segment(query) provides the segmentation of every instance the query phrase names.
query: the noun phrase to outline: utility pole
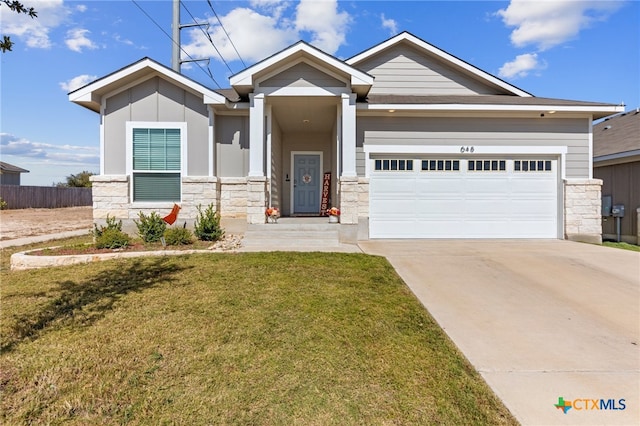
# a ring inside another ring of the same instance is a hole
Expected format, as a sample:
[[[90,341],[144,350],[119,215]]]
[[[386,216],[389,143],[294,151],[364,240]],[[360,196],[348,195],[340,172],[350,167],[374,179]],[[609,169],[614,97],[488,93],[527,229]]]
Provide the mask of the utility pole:
[[[180,54],[181,45],[180,34],[180,0],[173,0],[172,28],[172,69],[180,74],[181,69]]]
[[[181,52],[181,37],[180,32],[182,28],[185,28],[197,26],[209,28],[209,23],[197,23],[181,25],[180,22],[180,0],[173,0],[172,7],[173,5],[172,22],[172,69],[176,72],[181,73],[181,64],[187,62],[209,61],[208,58],[201,59],[181,60],[180,50]]]

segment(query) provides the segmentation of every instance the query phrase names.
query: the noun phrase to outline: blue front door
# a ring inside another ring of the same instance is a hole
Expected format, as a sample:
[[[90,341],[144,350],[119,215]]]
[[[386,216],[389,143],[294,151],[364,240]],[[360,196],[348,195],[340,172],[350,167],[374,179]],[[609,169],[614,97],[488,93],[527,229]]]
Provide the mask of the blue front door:
[[[293,197],[294,203],[293,214],[320,214],[320,190],[321,186],[320,181],[320,155],[310,154],[294,154],[294,186]]]

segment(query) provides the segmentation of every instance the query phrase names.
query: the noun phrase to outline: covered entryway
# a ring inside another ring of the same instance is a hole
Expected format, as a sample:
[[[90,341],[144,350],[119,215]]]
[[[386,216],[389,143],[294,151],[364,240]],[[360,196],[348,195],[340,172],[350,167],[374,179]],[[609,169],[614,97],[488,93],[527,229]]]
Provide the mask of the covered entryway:
[[[370,207],[370,238],[558,238],[559,207],[558,186],[558,158],[524,157],[507,158],[495,156],[490,158],[436,157],[388,156],[371,158]]]

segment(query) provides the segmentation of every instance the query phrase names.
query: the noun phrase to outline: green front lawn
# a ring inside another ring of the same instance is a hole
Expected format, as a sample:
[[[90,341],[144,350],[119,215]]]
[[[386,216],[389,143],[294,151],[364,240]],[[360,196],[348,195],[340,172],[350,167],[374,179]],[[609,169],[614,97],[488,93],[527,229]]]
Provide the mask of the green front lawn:
[[[602,245],[609,247],[623,249],[633,251],[640,251],[640,246],[623,242],[617,242],[605,241]]]
[[[359,254],[288,253],[209,254],[123,260],[61,268],[7,272],[5,251],[0,279],[2,295],[0,382],[2,389],[0,424],[250,424],[254,425],[443,424],[516,424],[514,419],[402,282],[385,259]]]

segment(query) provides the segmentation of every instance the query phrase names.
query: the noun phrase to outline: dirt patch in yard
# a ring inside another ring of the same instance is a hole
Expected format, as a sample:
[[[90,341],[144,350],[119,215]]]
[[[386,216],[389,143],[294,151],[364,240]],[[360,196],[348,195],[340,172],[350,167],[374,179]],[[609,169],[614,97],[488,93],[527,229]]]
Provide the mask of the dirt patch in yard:
[[[5,210],[0,210],[0,240],[5,240],[77,230],[91,230],[93,225],[92,206],[74,207],[54,209],[27,209]]]

